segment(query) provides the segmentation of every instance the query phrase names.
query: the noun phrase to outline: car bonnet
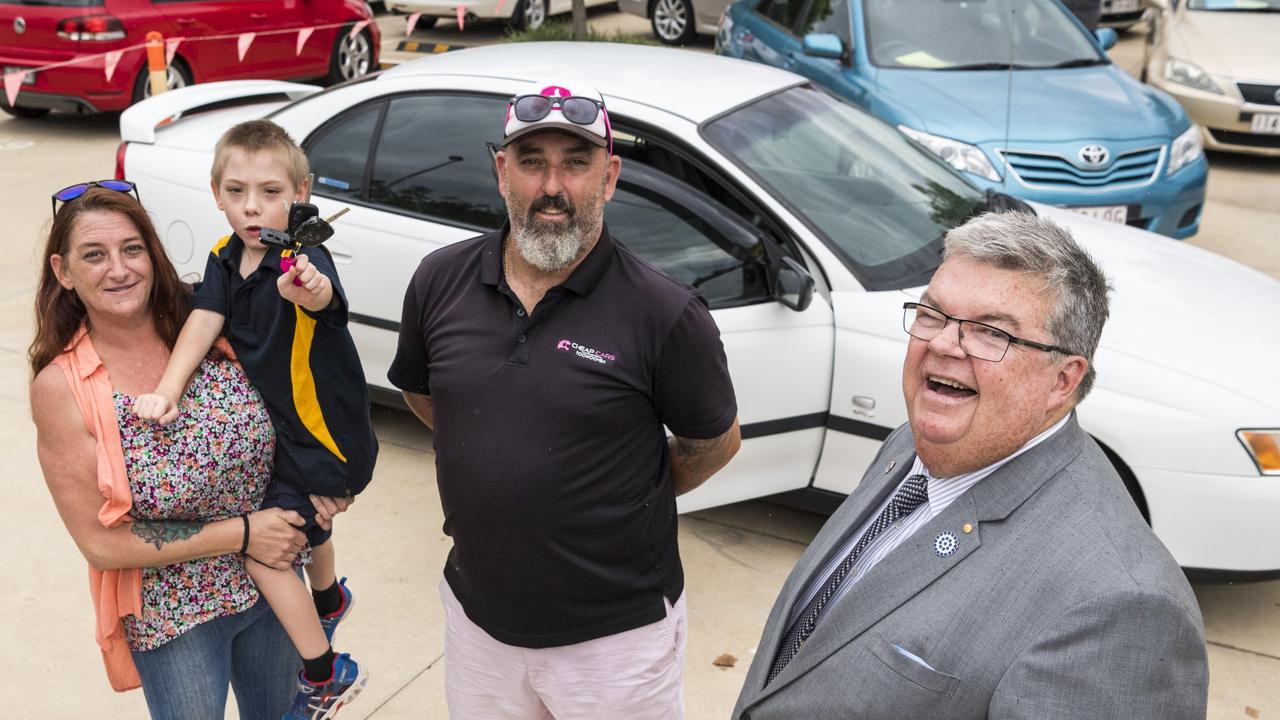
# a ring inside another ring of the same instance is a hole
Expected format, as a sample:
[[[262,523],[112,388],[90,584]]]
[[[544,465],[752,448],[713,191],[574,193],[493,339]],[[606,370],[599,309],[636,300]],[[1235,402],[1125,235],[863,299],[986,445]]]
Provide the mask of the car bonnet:
[[[1210,251],[1142,231],[1097,220],[1068,211],[1035,204],[1037,212],[1067,227],[1103,267],[1114,289],[1111,298],[1111,316],[1104,331],[1098,356],[1100,384],[1105,384],[1106,355],[1115,352],[1174,373],[1229,391],[1248,404],[1268,408],[1273,422],[1280,410],[1280,334],[1275,329],[1275,314],[1280,305],[1280,280]],[[1168,388],[1168,396],[1177,395],[1177,388]]]

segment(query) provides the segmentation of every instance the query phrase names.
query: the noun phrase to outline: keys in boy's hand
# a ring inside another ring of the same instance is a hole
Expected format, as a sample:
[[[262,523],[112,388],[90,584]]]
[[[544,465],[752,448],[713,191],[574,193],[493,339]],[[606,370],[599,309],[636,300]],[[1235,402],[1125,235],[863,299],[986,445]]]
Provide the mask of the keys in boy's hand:
[[[163,425],[168,425],[176,419],[179,413],[177,405],[165,396],[158,394],[152,393],[138,396],[135,401],[133,407],[135,415],[146,420],[156,420]]]
[[[281,296],[287,300],[301,306],[311,308],[329,285],[329,280],[326,276],[318,271],[305,255],[298,254],[294,265],[287,271],[282,273],[277,281],[277,286]]]

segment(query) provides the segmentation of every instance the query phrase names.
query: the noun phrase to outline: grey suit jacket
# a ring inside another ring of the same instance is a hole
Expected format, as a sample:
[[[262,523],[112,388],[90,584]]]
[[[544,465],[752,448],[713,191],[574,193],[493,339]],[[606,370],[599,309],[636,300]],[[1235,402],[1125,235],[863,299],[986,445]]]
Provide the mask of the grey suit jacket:
[[[1196,600],[1182,572],[1142,519],[1108,460],[1072,417],[1060,431],[982,480],[885,557],[830,609],[795,658],[767,688],[764,684],[792,610],[808,582],[840,544],[899,483],[911,467],[916,453],[908,425],[891,434],[860,484],[820,531],[789,576],[771,613],[734,712],[735,720],[858,718],[904,720],[984,718],[1174,720],[1206,717],[1207,670],[1202,621]],[[935,540],[943,533],[954,535],[959,547],[949,556],[935,551]]]

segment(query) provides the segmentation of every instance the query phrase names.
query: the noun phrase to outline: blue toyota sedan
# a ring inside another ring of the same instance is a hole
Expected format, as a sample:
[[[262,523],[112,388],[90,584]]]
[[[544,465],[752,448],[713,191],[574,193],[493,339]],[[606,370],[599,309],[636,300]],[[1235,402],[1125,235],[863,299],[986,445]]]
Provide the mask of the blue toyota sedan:
[[[1110,62],[1105,53],[1117,40],[1112,29],[1089,32],[1056,0],[739,0],[726,11],[716,41],[717,53],[778,66],[804,75],[871,112],[943,159],[979,186],[1183,239],[1198,232],[1208,173],[1199,130],[1171,96],[1137,81]]]

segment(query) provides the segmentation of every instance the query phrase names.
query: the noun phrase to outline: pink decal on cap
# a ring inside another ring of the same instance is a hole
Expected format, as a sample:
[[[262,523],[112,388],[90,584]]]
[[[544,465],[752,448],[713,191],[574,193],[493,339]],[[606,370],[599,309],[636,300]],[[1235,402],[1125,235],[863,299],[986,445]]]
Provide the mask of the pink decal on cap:
[[[572,93],[568,89],[558,86],[553,85],[542,89],[540,92],[541,95],[549,97],[560,97],[564,98],[571,97]]]
[[[572,345],[571,341],[566,339],[560,341],[557,345],[557,350],[570,351]]]

